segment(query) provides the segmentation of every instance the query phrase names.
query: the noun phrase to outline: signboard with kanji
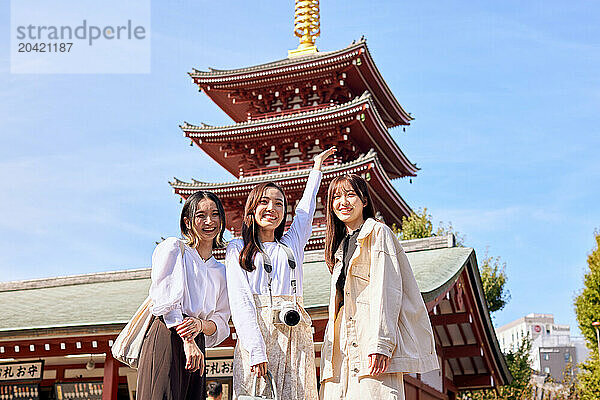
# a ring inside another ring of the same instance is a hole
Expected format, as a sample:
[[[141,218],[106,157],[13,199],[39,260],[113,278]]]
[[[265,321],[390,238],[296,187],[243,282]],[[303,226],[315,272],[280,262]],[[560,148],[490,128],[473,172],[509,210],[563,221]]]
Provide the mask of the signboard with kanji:
[[[39,361],[15,362],[0,363],[0,384],[7,382],[24,381],[37,381],[42,379],[44,360],[37,360]]]
[[[205,369],[207,378],[216,377],[231,377],[233,374],[233,359],[210,359],[206,360],[205,359],[206,365]]]

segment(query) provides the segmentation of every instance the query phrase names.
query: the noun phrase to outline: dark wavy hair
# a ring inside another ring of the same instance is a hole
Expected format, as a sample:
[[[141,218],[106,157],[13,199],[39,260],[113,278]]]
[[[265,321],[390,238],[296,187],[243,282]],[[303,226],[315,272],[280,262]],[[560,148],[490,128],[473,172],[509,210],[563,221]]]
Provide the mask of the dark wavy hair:
[[[197,191],[188,197],[182,209],[180,220],[180,227],[182,235],[186,238],[187,244],[194,249],[198,244],[200,239],[193,223],[198,203],[202,200],[207,199],[214,202],[218,211],[220,219],[220,223],[219,232],[213,241],[213,249],[224,247],[225,243],[223,237],[226,225],[224,208],[219,198],[214,193],[207,191]],[[191,230],[189,229],[185,222],[186,217],[190,223]]]
[[[207,392],[208,396],[215,398],[222,394],[222,384],[218,382],[214,381],[212,381],[207,383]]]
[[[244,214],[242,225],[242,237],[244,245],[239,258],[239,262],[242,269],[250,272],[255,269],[253,262],[255,254],[260,250],[260,240],[258,234],[258,226],[255,219],[254,213],[263,195],[264,191],[268,188],[274,188],[278,190],[282,193],[284,200],[284,216],[282,221],[275,230],[274,234],[276,240],[280,240],[283,235],[287,218],[287,200],[283,189],[278,185],[273,182],[266,182],[255,186],[249,194],[245,205]]]
[[[333,207],[333,198],[337,190],[343,183],[348,182],[357,195],[365,205],[363,209],[363,219],[375,218],[375,210],[368,188],[366,181],[358,175],[354,174],[346,174],[334,178],[331,182],[328,189],[326,213],[326,219],[325,260],[330,271],[332,274],[335,263],[335,253],[342,241],[347,231],[344,223],[335,215]]]

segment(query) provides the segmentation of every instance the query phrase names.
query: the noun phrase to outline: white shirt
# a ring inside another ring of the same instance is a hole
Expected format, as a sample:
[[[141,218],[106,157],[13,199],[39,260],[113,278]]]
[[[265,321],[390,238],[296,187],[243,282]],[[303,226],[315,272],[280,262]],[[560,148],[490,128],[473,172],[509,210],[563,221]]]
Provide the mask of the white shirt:
[[[251,366],[263,362],[267,362],[266,347],[257,320],[257,309],[253,299],[254,294],[269,294],[268,285],[268,273],[264,270],[262,254],[257,253],[254,260],[255,271],[249,272],[242,269],[239,262],[239,256],[243,246],[243,239],[234,239],[227,246],[225,263],[227,271],[227,284],[233,320],[240,343],[250,354]],[[295,209],[295,215],[290,227],[281,238],[281,242],[291,249],[296,262],[296,278],[298,295],[302,297],[303,289],[303,270],[304,248],[312,232],[312,222],[316,205],[316,198],[322,175],[320,171],[312,170],[309,175],[307,184],[302,197]],[[264,250],[270,258],[273,268],[271,273],[272,283],[272,296],[293,294],[291,284],[292,272],[288,264],[288,258],[284,250],[275,242],[263,243]]]
[[[152,257],[152,265],[150,295],[153,305],[151,311],[153,315],[162,316],[168,328],[174,327],[183,321],[183,315],[214,321],[217,329],[213,335],[206,335],[206,347],[212,347],[216,346],[228,337],[230,332],[228,323],[230,315],[226,283],[225,266],[212,257],[205,262],[194,249],[184,244],[184,256],[182,261],[179,239],[173,237],[169,237],[157,246]]]

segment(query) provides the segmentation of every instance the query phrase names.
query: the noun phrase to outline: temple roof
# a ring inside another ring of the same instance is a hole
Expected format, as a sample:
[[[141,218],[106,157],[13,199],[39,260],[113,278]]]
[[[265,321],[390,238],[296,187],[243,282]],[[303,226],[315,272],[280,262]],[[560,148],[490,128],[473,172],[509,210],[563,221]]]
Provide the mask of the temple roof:
[[[373,146],[377,149],[387,173],[393,178],[408,176],[415,176],[418,169],[405,155],[390,135],[386,126],[374,104],[372,95],[367,91],[347,103],[309,111],[256,120],[252,120],[224,126],[211,126],[206,124],[194,125],[185,122],[180,127],[186,136],[195,139],[200,147],[219,163],[235,176],[239,176],[239,156],[227,156],[221,149],[222,144],[230,143],[234,139],[237,146],[246,143],[250,145],[254,142],[289,136],[298,136],[304,131],[312,130],[321,131],[342,127],[346,127],[352,139],[352,143],[357,145],[364,153]]]
[[[252,66],[230,69],[219,69],[208,67],[208,71],[204,71],[193,68],[193,72],[189,73],[190,77],[203,79],[202,82],[214,82],[220,80],[225,81],[240,80],[249,76],[252,77],[262,76],[274,73],[273,69],[284,68],[283,72],[289,72],[300,69],[304,69],[320,65],[325,65],[332,64],[342,59],[347,59],[352,56],[348,52],[362,47],[366,47],[366,41],[363,37],[359,42],[354,41],[346,47],[338,50],[330,51],[320,51],[303,56],[289,57],[282,59]],[[316,62],[321,61],[320,64],[310,65],[306,65],[306,63]],[[247,74],[261,72],[255,75],[249,75]],[[339,58],[333,58],[336,56],[342,56]]]
[[[13,330],[97,324],[122,323],[127,321],[147,296],[150,285],[150,268],[137,269],[9,282],[0,282],[0,304],[5,305],[3,312],[3,321],[0,332]],[[430,238],[402,241],[419,286],[426,302],[432,301],[438,294],[455,281],[457,274],[463,270],[473,249],[448,246],[437,242],[447,241],[446,237],[434,237]],[[328,304],[330,274],[323,261],[321,250],[306,253],[304,270],[305,304],[309,307],[323,306]],[[425,243],[425,247],[417,247],[421,243]],[[71,306],[78,303],[78,307]]]
[[[211,68],[207,71],[202,71],[195,69],[189,74],[193,79],[206,94],[237,122],[241,122],[247,118],[247,105],[233,103],[226,94],[243,87],[250,88],[267,87],[274,84],[294,83],[305,81],[315,75],[345,70],[347,74],[344,84],[353,90],[356,95],[368,91],[374,94],[376,104],[387,126],[407,125],[413,118],[404,110],[387,85],[376,66],[367,47],[365,39],[362,39],[340,50],[325,52],[318,52],[305,56],[288,58],[272,62],[244,68],[225,70]]]
[[[372,104],[372,95],[368,92],[364,92],[361,96],[357,96],[351,101],[344,103],[307,111],[303,111],[300,109],[295,113],[282,114],[274,117],[238,122],[232,124],[220,126],[214,126],[204,123],[197,125],[190,124],[186,121],[179,127],[186,133],[188,137],[200,138],[203,140],[214,140],[216,141],[236,135],[235,139],[247,139],[260,135],[254,132],[267,128],[273,129],[272,124],[290,123],[296,125],[309,122],[313,122],[324,119],[330,119],[340,115],[344,111],[350,110],[354,107],[367,103]],[[272,135],[272,132],[264,132],[262,136],[267,136]],[[276,128],[280,127],[282,125],[277,125]]]
[[[322,191],[326,193],[326,185],[336,176],[352,173],[365,176],[372,188],[371,194],[376,207],[383,215],[387,223],[400,225],[402,216],[409,216],[412,210],[393,187],[390,180],[380,162],[377,153],[372,149],[351,162],[323,166]],[[312,166],[299,165],[302,169],[293,170],[243,177],[235,181],[216,183],[205,182],[194,180],[187,182],[175,178],[170,184],[173,188],[175,193],[185,197],[199,190],[213,191],[224,200],[231,198],[245,198],[250,191],[256,184],[267,181],[278,182],[286,191],[291,190],[302,191]],[[233,210],[227,214],[228,221],[235,221],[236,217],[232,215],[239,211]],[[292,168],[294,164],[285,167]]]
[[[168,182],[174,189],[183,190],[188,190],[188,192],[181,194],[191,194],[198,190],[238,187],[242,190],[248,188],[250,191],[256,184],[268,181],[272,181],[276,182],[286,180],[301,178],[307,178],[311,170],[311,167],[301,169],[270,173],[270,174],[255,175],[248,177],[242,177],[235,181],[223,182],[217,183],[200,181],[195,179],[190,182],[186,182],[174,177],[172,182]],[[346,173],[354,167],[359,167],[377,160],[377,155],[374,150],[370,150],[368,153],[364,154],[352,161],[345,163],[322,166],[323,175],[339,174]],[[293,163],[287,166],[292,167]]]

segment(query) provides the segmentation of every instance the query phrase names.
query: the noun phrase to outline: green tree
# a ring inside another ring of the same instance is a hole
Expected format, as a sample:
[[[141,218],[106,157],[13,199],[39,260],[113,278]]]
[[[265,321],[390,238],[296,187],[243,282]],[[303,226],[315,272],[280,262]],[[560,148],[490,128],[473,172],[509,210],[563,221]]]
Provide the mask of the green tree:
[[[402,227],[393,226],[393,228],[400,240],[407,240],[431,237],[434,236],[444,236],[450,234],[454,234],[458,246],[463,246],[464,238],[461,234],[454,230],[451,222],[446,225],[444,222],[440,221],[437,228],[434,233],[434,228],[431,215],[427,213],[427,207],[416,211],[412,211],[409,217],[402,216]]]
[[[582,400],[595,400],[600,399],[600,362],[598,356],[598,346],[595,329],[592,323],[600,320],[600,231],[594,233],[596,243],[596,247],[588,256],[587,260],[589,269],[585,275],[584,280],[584,287],[580,294],[575,298],[575,311],[579,327],[586,340],[586,344],[591,351],[591,355],[590,360],[581,364],[578,376],[579,393]]]
[[[490,400],[494,399],[511,400],[523,400],[532,398],[532,391],[530,382],[532,371],[530,365],[530,357],[531,343],[529,337],[524,337],[518,348],[505,353],[505,356],[509,371],[513,377],[513,381],[508,385],[498,387],[498,392],[493,389],[487,389],[475,391],[466,391],[461,393],[459,397],[464,400],[468,399],[481,400]]]
[[[489,256],[486,248],[486,251],[479,267],[482,283],[489,312],[492,313],[504,308],[510,299],[510,293],[505,287],[507,278],[506,271],[506,263],[501,261],[500,257]]]
[[[427,214],[427,207],[416,211],[412,211],[409,217],[403,216],[402,219],[402,226],[400,230],[394,225],[394,229],[401,240],[409,240],[434,236],[433,231],[433,225],[431,221],[432,219],[431,215]]]
[[[577,380],[579,399],[582,400],[596,400],[600,399],[600,363],[596,352],[590,359],[580,364],[579,365],[579,372],[577,376]]]
[[[505,356],[509,370],[514,380],[507,386],[512,388],[519,393],[524,394],[530,390],[530,383],[532,371],[530,366],[531,364],[530,356],[531,346],[531,342],[528,336],[525,336],[522,340],[518,348],[514,351],[509,351]]]

